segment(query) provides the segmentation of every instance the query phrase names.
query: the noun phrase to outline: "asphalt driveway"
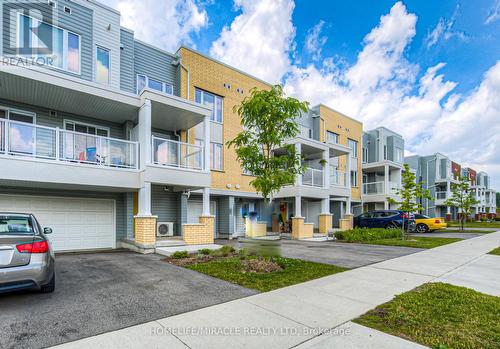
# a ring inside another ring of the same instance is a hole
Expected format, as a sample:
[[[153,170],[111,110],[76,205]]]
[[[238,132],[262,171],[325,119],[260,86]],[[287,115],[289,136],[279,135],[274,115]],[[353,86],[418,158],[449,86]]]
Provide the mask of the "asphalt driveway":
[[[406,247],[375,245],[348,243],[341,243],[332,241],[314,242],[290,240],[283,239],[274,241],[268,240],[257,240],[243,239],[238,242],[235,240],[230,241],[226,240],[217,241],[217,243],[224,244],[230,244],[236,247],[241,248],[256,249],[264,252],[277,253],[285,257],[301,259],[315,262],[335,265],[350,268],[355,268],[422,251],[422,249]]]
[[[0,295],[0,348],[40,348],[78,339],[138,324],[255,294],[257,292],[233,284],[163,262],[159,255],[142,255],[129,252],[113,252],[109,253],[75,254],[60,255],[56,257],[56,291],[52,294],[41,294],[30,291]]]

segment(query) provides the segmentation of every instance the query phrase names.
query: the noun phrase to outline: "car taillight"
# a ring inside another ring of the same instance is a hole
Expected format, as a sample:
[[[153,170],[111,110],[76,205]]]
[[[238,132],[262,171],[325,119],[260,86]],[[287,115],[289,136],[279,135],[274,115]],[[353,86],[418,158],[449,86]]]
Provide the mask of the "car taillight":
[[[44,241],[40,242],[36,242],[29,244],[21,244],[16,246],[18,252],[23,253],[44,253],[48,252],[49,248],[48,242],[47,241]]]
[[[401,215],[402,218],[407,219],[408,219],[409,215],[407,214],[409,213],[403,212]]]
[[[441,223],[442,222],[438,219],[436,219],[435,222],[437,224]]]

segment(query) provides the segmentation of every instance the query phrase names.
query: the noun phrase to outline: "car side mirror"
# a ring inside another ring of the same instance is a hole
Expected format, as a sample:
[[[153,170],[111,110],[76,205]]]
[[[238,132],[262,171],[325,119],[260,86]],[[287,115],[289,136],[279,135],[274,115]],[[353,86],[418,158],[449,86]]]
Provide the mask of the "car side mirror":
[[[43,229],[45,235],[46,234],[50,234],[54,231],[50,228],[48,227],[46,227]]]

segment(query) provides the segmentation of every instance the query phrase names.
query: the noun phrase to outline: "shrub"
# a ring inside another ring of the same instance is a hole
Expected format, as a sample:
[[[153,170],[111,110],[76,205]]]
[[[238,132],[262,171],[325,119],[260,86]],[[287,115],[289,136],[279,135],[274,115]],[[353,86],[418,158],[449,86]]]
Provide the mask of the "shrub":
[[[198,253],[204,255],[209,255],[211,254],[211,250],[206,248],[198,250]]]
[[[172,258],[177,259],[188,258],[189,256],[189,255],[188,251],[175,251],[171,256]]]
[[[235,252],[235,250],[233,247],[226,245],[225,245],[220,248],[221,249],[211,251],[211,254],[215,256],[221,256],[225,257]]]
[[[369,228],[353,228],[355,229],[345,231],[341,231],[335,232],[335,237],[339,240],[348,242],[365,241],[371,241],[375,240],[384,239],[396,238],[401,237],[401,230],[397,229],[370,228]]]

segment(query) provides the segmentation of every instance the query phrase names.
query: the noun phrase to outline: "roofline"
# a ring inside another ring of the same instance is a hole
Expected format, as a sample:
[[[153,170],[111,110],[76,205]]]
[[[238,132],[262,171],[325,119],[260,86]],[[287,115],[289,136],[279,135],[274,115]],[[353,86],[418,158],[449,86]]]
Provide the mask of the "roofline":
[[[376,127],[376,128],[365,131],[363,132],[367,132],[366,133],[382,129],[386,130],[402,138],[403,138],[403,136],[396,132],[384,126],[378,126],[380,127]]]
[[[330,110],[356,122],[360,124],[361,125],[363,125],[362,121],[360,121],[341,112],[326,105],[322,103],[319,103],[319,104],[311,108],[312,109],[319,108],[322,106]]]
[[[270,87],[274,86],[274,85],[259,78],[241,70],[223,62],[207,55],[187,46],[183,45],[181,45],[176,52],[178,56],[181,49],[185,49],[201,56],[216,63],[224,66],[239,73],[258,81]]]
[[[131,29],[121,26],[120,25],[120,30],[122,30],[128,32],[132,34],[135,34],[135,32]]]
[[[98,1],[92,0],[76,0],[76,1],[79,5],[86,6],[85,3],[87,2],[93,4],[109,11],[111,11],[121,16],[121,13],[117,10],[109,6]]]

